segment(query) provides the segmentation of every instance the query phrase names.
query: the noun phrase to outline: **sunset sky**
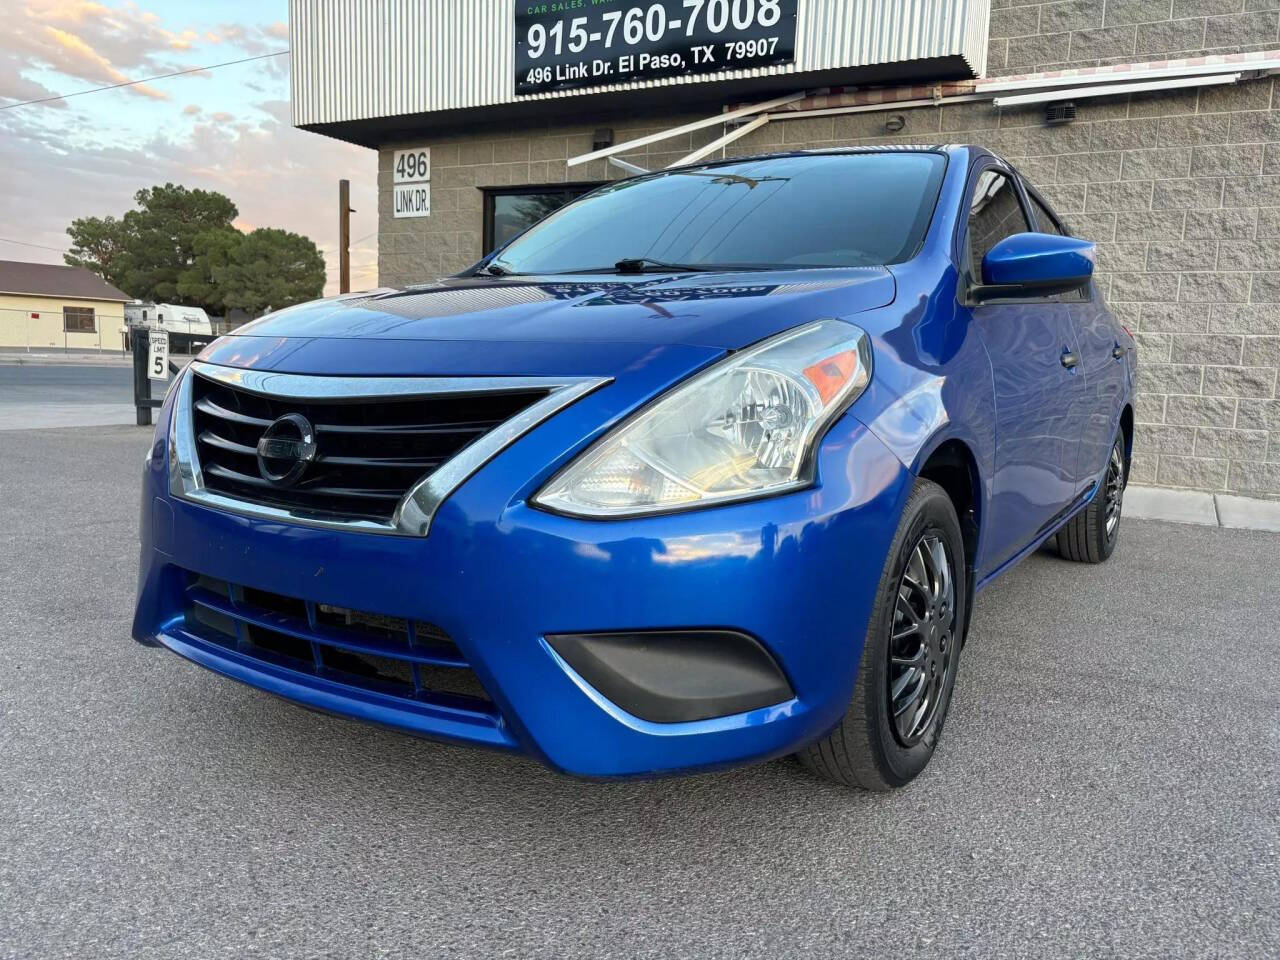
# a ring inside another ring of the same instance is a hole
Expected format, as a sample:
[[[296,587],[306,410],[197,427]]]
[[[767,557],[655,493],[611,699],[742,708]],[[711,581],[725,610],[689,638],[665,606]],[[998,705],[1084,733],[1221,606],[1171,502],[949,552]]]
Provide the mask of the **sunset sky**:
[[[75,216],[123,214],[138,189],[167,181],[220,191],[237,203],[241,229],[271,226],[306,234],[323,250],[329,267],[328,293],[336,291],[337,182],[342,176],[352,180],[352,285],[357,289],[376,284],[376,153],[290,127],[287,55],[65,100],[3,109],[13,103],[288,49],[286,0],[90,2],[83,0],[3,0],[5,19],[0,49],[0,259],[59,263],[68,243],[65,228]]]

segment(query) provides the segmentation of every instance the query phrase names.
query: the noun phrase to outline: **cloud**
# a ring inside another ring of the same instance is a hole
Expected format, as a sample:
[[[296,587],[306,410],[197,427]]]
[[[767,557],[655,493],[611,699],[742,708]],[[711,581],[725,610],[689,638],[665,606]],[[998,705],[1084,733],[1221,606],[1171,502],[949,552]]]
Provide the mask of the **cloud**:
[[[89,0],[25,0],[5,19],[6,34],[0,54],[0,100],[31,100],[67,92],[89,85],[123,84],[140,78],[173,72],[227,57],[228,52],[192,63],[191,56],[206,47],[226,44],[247,57],[275,53],[288,48],[287,24],[277,22],[217,25],[194,23],[168,27],[155,12],[141,9],[133,2],[102,3]],[[138,84],[125,88],[128,95],[161,100],[169,96],[154,84]],[[283,57],[263,62],[264,73],[278,80],[288,75]],[[186,15],[200,15],[217,5],[181,5]],[[62,74],[68,81],[51,90],[47,73]]]
[[[135,191],[168,181],[225,193],[238,205],[241,227],[274,226],[303,234],[315,241],[327,258],[330,293],[337,287],[336,216],[337,179],[352,180],[353,236],[362,237],[377,230],[376,153],[293,128],[287,121],[287,104],[279,99],[246,105],[255,120],[216,120],[224,111],[206,113],[193,103],[179,112],[191,120],[188,127],[158,123],[154,135],[130,144],[108,138],[95,145],[75,142],[76,131],[94,124],[95,112],[88,102],[100,95],[70,101],[72,108],[55,114],[28,109],[0,112],[0,168],[6,171],[6,201],[0,207],[0,235],[66,249],[65,227],[76,217],[119,215],[132,207]],[[356,289],[376,286],[376,234],[352,249],[353,285]],[[59,263],[56,252],[5,246],[0,255]]]
[[[291,123],[291,103],[286,100],[269,100],[258,103],[257,107],[281,124],[287,125]]]
[[[352,180],[354,237],[377,231],[376,154],[291,127],[286,56],[249,64],[49,103],[0,112],[0,168],[5,175],[4,202],[0,204],[0,235],[65,250],[67,226],[74,217],[120,215],[133,206],[135,191],[168,181],[223,192],[238,205],[242,227],[274,226],[303,234],[315,240],[328,261],[331,291],[337,289],[336,180]],[[6,19],[6,36],[0,47],[0,102],[30,100],[246,56],[274,53],[288,47],[287,24],[280,22],[218,24],[204,18],[228,15],[220,4],[169,5],[182,13],[162,17],[130,0],[10,0],[15,9]],[[376,285],[376,237],[352,247],[353,283],[358,287]],[[56,251],[3,246],[0,255],[60,263]],[[163,102],[171,95],[186,106]]]
[[[197,35],[189,29],[177,33],[160,26],[154,15],[144,13],[130,3],[113,8],[81,0],[30,0],[6,19],[4,48],[0,55],[0,98],[16,101],[74,91],[81,81],[96,85],[125,83],[138,77],[181,69],[181,65],[166,54],[191,50]],[[166,99],[168,95],[152,86],[141,84],[126,88],[130,95],[154,99]],[[67,78],[57,91],[50,88],[44,77],[51,72]],[[33,74],[41,76],[40,83],[32,79]]]
[[[214,34],[219,37],[219,42],[230,44],[242,50],[249,56],[256,56],[273,53],[287,48],[288,44],[287,26],[281,24],[259,25],[235,23],[228,23],[216,27]],[[283,33],[277,32],[283,27]]]
[[[16,102],[34,101],[58,96],[58,92],[23,75],[23,71],[26,64],[22,59],[6,51],[0,51],[0,99]],[[62,109],[66,107],[65,101],[57,98],[41,106]]]
[[[56,59],[61,71],[85,79],[117,83],[128,83],[131,79],[113,66],[109,61],[76,35],[52,26],[46,26],[44,30],[45,37],[65,55]],[[168,94],[140,82],[130,88],[132,92],[155,99],[168,99]]]

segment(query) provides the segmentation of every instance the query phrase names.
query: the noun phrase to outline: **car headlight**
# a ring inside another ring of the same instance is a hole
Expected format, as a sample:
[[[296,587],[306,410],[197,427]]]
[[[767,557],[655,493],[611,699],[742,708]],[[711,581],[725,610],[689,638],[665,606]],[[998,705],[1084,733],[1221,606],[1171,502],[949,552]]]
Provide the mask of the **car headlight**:
[[[812,449],[825,427],[865,389],[872,371],[869,337],[859,327],[829,318],[794,329],[732,355],[664,395],[602,439],[557,474],[533,499],[536,504],[557,511],[586,517],[615,517],[668,511],[788,491],[812,482]]]

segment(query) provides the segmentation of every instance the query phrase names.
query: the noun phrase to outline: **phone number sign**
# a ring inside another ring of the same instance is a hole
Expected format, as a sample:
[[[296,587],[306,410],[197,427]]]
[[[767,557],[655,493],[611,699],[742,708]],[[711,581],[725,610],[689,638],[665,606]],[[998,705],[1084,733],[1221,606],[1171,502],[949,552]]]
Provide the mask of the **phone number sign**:
[[[794,63],[797,0],[556,0],[552,2],[516,1],[515,93],[519,95],[672,76]]]

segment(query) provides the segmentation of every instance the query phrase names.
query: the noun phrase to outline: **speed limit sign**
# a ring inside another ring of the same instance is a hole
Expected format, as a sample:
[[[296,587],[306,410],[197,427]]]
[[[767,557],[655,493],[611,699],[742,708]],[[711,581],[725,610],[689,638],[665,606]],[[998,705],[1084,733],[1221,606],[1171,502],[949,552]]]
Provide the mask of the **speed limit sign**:
[[[148,379],[166,382],[169,378],[168,351],[168,336],[165,330],[153,329],[149,333]]]

